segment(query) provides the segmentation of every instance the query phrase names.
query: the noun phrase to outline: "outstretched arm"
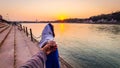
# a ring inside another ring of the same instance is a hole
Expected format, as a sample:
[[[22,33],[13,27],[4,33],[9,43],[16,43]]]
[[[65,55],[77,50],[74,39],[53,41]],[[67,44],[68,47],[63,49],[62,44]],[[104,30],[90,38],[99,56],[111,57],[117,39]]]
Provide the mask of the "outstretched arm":
[[[56,50],[57,48],[57,44],[53,41],[49,41],[44,47],[40,49],[40,51],[29,60],[23,65],[19,68],[45,68],[45,64],[47,59],[46,56],[47,55]]]
[[[41,50],[29,60],[23,65],[19,68],[44,68],[45,67],[45,63],[47,58],[46,59],[46,54]]]

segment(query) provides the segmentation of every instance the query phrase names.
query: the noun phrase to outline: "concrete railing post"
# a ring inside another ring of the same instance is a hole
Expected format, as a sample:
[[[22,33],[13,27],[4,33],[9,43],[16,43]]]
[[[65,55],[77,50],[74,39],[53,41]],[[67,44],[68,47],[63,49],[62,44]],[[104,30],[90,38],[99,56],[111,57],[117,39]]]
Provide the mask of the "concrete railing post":
[[[30,29],[31,41],[33,41],[33,39],[32,30]]]
[[[20,23],[20,32],[22,29],[22,25]]]
[[[25,26],[23,26],[23,30],[25,34]]]
[[[26,26],[26,34],[28,37],[28,31]]]

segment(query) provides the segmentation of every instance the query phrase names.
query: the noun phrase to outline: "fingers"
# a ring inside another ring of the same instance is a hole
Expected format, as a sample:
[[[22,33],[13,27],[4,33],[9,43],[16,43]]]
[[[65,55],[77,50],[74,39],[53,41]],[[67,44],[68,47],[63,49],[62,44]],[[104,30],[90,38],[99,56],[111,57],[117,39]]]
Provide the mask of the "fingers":
[[[55,51],[57,49],[57,45],[55,41],[49,41],[48,44],[50,46],[50,50],[53,51]]]

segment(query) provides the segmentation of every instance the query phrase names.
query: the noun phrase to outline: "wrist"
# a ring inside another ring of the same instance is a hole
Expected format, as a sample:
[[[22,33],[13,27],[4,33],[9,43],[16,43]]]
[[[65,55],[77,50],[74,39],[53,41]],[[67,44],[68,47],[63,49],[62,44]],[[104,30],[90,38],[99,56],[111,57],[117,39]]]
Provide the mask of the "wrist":
[[[44,48],[40,48],[40,50],[42,50],[47,56],[47,52]]]

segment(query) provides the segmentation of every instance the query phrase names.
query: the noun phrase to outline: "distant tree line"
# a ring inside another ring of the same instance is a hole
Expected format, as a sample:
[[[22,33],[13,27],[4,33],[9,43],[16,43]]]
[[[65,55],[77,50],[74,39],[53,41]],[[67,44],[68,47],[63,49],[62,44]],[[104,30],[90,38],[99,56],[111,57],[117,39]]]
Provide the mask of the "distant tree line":
[[[93,21],[97,21],[101,19],[105,19],[105,20],[109,21],[113,19],[120,22],[120,11],[115,12],[110,14],[102,14],[97,16],[93,16],[88,19],[91,19]]]
[[[110,24],[114,23],[112,24],[120,24],[120,11],[118,11],[113,13],[107,14],[103,14],[95,16],[92,16],[88,18],[82,19],[78,18],[74,18],[64,19],[63,21],[59,20],[53,21],[56,22],[62,22],[75,23],[100,23],[105,24],[103,23],[108,24],[106,23]]]

